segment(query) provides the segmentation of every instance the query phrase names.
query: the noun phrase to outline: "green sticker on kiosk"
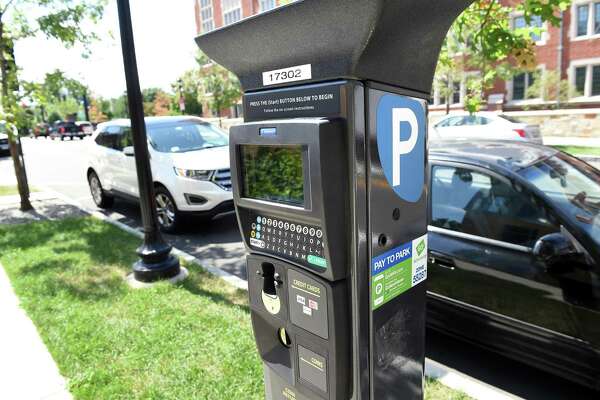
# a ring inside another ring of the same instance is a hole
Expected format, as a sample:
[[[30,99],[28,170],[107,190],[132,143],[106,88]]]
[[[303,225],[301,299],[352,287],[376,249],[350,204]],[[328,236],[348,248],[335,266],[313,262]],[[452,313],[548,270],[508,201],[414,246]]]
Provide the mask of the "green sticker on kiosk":
[[[427,234],[421,237],[391,250],[372,259],[371,268],[371,309],[375,310],[426,279],[427,275]]]

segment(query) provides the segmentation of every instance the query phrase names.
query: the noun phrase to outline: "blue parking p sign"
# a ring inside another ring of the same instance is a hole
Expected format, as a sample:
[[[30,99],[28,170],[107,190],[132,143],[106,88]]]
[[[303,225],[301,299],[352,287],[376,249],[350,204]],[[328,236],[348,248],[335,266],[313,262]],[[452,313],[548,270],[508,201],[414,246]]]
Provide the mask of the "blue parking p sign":
[[[425,171],[426,129],[427,124],[425,107],[423,102],[405,96],[386,94],[380,100],[377,107],[377,143],[379,156],[386,179],[397,195],[404,200],[413,203],[420,199],[424,189]]]

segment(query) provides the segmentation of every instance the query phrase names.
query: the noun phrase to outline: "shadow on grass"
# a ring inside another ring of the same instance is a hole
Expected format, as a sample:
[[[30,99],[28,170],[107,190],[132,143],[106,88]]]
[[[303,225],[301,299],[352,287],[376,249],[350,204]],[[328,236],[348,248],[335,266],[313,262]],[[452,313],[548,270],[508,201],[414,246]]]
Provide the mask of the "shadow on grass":
[[[141,240],[113,226],[91,218],[71,218],[58,221],[47,221],[9,227],[0,227],[0,257],[3,253],[18,250],[22,253],[30,251],[35,252],[34,260],[18,267],[17,273],[26,276],[38,276],[49,274],[47,279],[41,279],[37,289],[41,295],[54,296],[65,292],[74,297],[86,301],[98,301],[127,292],[127,287],[124,283],[124,278],[137,258],[135,251]],[[239,307],[246,312],[250,311],[246,299],[246,293],[232,288],[228,284],[193,265],[186,265],[191,272],[189,278],[177,286],[193,294],[206,297],[216,303]]]
[[[249,312],[250,310],[247,304],[247,292],[237,289],[230,289],[230,294],[223,294],[209,289],[210,286],[215,287],[216,285],[225,286],[229,286],[226,282],[212,276],[206,272],[202,271],[197,268],[186,265],[187,268],[190,269],[190,276],[179,286],[192,294],[209,298],[214,302],[230,306],[237,306],[245,312]],[[227,290],[228,288],[223,289]]]

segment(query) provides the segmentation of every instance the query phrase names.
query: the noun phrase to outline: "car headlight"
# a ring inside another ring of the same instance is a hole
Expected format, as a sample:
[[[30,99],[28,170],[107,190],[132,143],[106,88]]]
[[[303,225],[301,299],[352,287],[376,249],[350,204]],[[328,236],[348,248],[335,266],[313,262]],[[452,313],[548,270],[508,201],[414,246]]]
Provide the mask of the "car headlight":
[[[212,170],[191,170],[179,168],[174,167],[175,174],[179,176],[197,180],[210,180],[212,176],[213,172]]]

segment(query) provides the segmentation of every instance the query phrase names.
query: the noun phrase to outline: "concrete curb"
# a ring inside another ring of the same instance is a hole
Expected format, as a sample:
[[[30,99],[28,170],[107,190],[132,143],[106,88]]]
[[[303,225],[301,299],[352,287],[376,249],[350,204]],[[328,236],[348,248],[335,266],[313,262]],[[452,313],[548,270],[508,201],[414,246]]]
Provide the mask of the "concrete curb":
[[[474,399],[483,400],[519,400],[520,398],[493,386],[487,384],[457,371],[431,359],[426,359],[425,364],[425,375],[430,378],[435,379],[444,385],[453,389],[461,391]]]
[[[511,394],[461,373],[433,360],[427,358],[425,361],[425,376],[435,379],[447,387],[464,392],[471,397],[478,400],[514,400],[520,398]],[[177,248],[173,248],[172,253],[187,262],[194,264],[213,275],[220,278],[238,289],[248,291],[248,282],[227,272],[215,267],[204,265],[196,257]],[[142,232],[96,211],[87,209],[80,204],[57,192],[48,188],[42,188],[47,192],[51,193],[57,198],[69,204],[78,208],[94,217],[111,224],[140,238],[144,237]]]

